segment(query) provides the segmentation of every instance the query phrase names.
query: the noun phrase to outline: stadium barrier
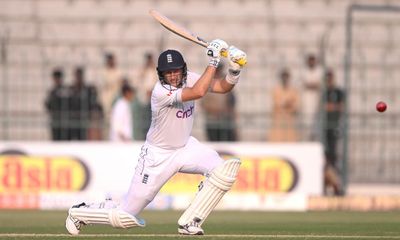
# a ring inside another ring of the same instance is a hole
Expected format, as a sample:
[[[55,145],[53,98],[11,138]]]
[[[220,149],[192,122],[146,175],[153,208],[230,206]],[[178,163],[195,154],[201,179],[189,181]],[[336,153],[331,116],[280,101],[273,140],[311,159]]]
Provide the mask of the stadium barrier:
[[[9,142],[0,144],[0,208],[64,209],[80,201],[99,202],[110,196],[117,201],[122,197],[127,190],[136,165],[142,143],[117,144],[113,143],[81,143],[77,142],[59,143],[27,142]],[[275,144],[259,143],[208,143],[225,158],[236,157],[241,158],[242,162],[238,178],[233,188],[218,206],[218,209],[263,210],[295,210],[302,211],[307,209],[307,200],[309,196],[322,196],[323,182],[323,157],[322,146],[318,143]],[[185,209],[197,190],[197,186],[203,177],[199,175],[177,174],[166,184],[148,208],[153,209]]]

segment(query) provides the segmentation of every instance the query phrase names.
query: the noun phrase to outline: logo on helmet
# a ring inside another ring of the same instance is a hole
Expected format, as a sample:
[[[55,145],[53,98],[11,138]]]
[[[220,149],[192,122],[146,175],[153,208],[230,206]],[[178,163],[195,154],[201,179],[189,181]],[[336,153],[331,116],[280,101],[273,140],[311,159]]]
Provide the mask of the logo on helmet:
[[[157,71],[159,78],[159,79],[163,85],[170,85],[170,83],[166,81],[164,74],[167,71],[182,69],[182,81],[175,87],[179,88],[183,86],[183,84],[185,84],[187,76],[187,67],[185,62],[181,53],[176,50],[172,50],[170,49],[161,53],[158,59]]]
[[[167,61],[168,63],[172,63],[173,62],[172,55],[171,54],[167,54]]]

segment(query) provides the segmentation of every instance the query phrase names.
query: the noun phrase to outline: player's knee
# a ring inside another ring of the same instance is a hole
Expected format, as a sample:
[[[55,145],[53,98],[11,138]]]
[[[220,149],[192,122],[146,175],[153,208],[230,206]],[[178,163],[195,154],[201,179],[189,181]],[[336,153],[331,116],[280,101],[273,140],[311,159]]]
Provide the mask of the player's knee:
[[[226,191],[230,190],[236,179],[239,169],[241,163],[240,159],[231,159],[224,161],[223,164],[215,168],[211,173],[209,178],[209,182],[213,185],[220,189],[224,191]]]

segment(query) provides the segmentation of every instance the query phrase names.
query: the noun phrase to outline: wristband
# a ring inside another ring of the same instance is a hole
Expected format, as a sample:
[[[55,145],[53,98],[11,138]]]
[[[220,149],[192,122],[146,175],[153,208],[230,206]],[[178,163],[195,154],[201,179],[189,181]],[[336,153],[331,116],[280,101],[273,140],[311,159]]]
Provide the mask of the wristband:
[[[219,58],[210,58],[209,64],[208,65],[216,68],[218,67],[220,60]]]
[[[229,68],[228,73],[225,78],[226,81],[231,84],[234,85],[238,83],[240,75],[240,70],[234,70],[230,69]]]

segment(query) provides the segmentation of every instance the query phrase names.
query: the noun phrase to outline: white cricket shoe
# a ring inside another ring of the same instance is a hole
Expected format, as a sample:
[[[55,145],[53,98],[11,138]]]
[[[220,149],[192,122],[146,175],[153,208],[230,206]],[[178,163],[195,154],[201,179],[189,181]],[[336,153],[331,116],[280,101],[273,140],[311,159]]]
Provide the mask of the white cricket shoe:
[[[85,223],[71,216],[70,211],[73,208],[77,208],[87,205],[84,203],[80,203],[82,204],[75,205],[70,208],[68,212],[68,216],[66,220],[66,228],[68,232],[72,235],[78,235],[82,226],[86,224]]]
[[[200,221],[192,221],[187,224],[182,226],[180,224],[178,228],[178,232],[179,234],[188,235],[204,235],[204,230],[200,227],[199,222]]]

